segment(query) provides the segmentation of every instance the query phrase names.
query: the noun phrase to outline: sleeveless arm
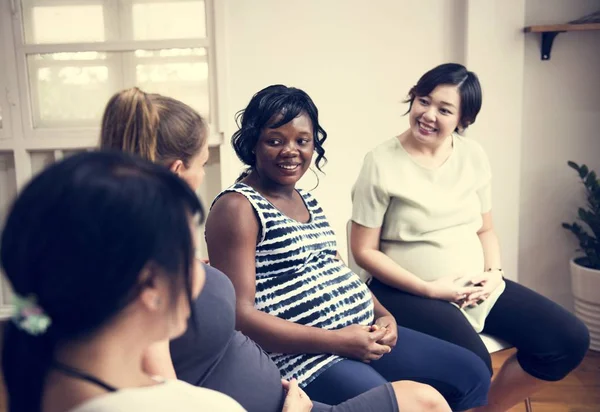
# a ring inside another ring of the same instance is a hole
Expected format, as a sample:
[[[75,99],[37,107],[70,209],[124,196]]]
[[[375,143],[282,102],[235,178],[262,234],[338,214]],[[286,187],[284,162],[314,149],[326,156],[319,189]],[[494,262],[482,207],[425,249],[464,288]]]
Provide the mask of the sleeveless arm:
[[[231,280],[234,286],[237,300],[236,309],[236,328],[251,338],[269,352],[284,353],[334,353],[338,343],[337,334],[333,331],[296,324],[255,309],[255,258],[257,239],[259,235],[259,223],[251,204],[243,195],[236,193],[227,193],[216,201],[208,217],[206,225],[206,238],[211,265],[225,273]]]

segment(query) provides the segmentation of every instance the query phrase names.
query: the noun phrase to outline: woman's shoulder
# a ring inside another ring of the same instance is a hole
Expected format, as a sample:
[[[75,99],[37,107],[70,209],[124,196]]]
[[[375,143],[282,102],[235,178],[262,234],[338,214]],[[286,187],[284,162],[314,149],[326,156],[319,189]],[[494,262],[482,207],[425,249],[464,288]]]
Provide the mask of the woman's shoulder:
[[[397,166],[399,162],[404,163],[408,158],[397,136],[386,140],[380,143],[366,153],[363,159],[363,171],[370,171],[371,174],[377,171],[393,170],[393,166]]]
[[[369,185],[376,184],[381,187],[386,187],[389,179],[388,175],[396,171],[399,164],[411,164],[407,161],[406,153],[402,147],[398,137],[393,137],[379,144],[370,150],[364,155],[357,182],[355,186],[365,182]]]
[[[480,156],[485,155],[485,151],[481,143],[473,138],[459,135],[460,134],[454,134],[454,144],[460,148],[463,154],[473,156]]]
[[[458,150],[459,155],[463,160],[467,160],[483,168],[489,168],[489,162],[488,157],[481,143],[473,138],[462,136],[455,134],[454,137],[454,142],[455,146]]]
[[[390,156],[398,153],[401,148],[400,142],[397,136],[395,136],[384,141],[373,148],[367,153],[367,155],[378,159],[391,157]]]
[[[250,187],[241,183],[237,183],[219,193],[212,203],[208,217],[209,219],[213,213],[213,215],[222,213],[226,215],[237,216],[242,215],[253,214],[251,197],[255,191],[250,191]]]
[[[230,291],[232,299],[235,299],[234,287],[228,276],[220,270],[208,264],[203,263],[202,265],[206,276],[205,286],[196,300],[201,300],[202,295],[208,295],[210,293],[224,299],[230,296]]]
[[[232,398],[222,393],[211,389],[198,387],[179,380],[171,380],[166,383],[170,384],[172,388],[169,396],[173,401],[170,406],[170,410],[188,410],[196,412],[199,410],[219,410],[235,412],[243,412],[244,410],[240,404]],[[181,405],[181,409],[179,409],[178,405]],[[167,409],[160,409],[161,411]]]
[[[244,199],[246,199],[255,192],[251,187],[241,182],[236,182],[230,186],[220,192],[213,200],[211,206],[211,210],[218,201],[220,203],[218,204],[236,205],[239,203],[247,203],[247,200],[244,202]]]
[[[299,194],[301,198],[304,202],[309,208],[318,206],[318,202],[316,198],[313,194],[311,190],[301,189],[303,188],[296,188],[297,193]]]
[[[209,277],[215,278],[221,280],[225,282],[229,281],[228,277],[221,271],[218,269],[212,266],[211,267],[209,263],[202,263],[202,265],[207,277],[211,276]]]
[[[185,412],[195,412],[199,410],[225,410],[235,412],[245,411],[235,400],[223,394],[209,389],[197,387],[178,380],[168,380],[163,383],[152,386],[136,388],[128,388],[94,398],[71,410],[70,412],[128,412],[134,409],[147,412],[155,412],[167,410],[175,410]]]
[[[260,216],[261,211],[266,208],[262,203],[261,199],[256,197],[252,192],[245,192],[249,186],[241,187],[236,184],[239,190],[225,190],[216,198],[211,206],[210,211],[206,220],[205,230],[205,234],[208,244],[212,241],[222,241],[236,239],[241,241],[246,236],[256,237],[256,232],[261,230],[261,222],[257,222],[256,215]]]

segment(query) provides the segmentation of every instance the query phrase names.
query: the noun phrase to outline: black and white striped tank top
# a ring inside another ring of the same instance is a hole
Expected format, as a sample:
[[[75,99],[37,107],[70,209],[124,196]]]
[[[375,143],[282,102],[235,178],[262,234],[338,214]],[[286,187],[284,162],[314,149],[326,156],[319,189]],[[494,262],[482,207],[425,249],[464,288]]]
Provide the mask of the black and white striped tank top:
[[[310,214],[308,223],[301,223],[285,215],[254,189],[244,183],[237,183],[220,194],[217,198],[228,192],[237,192],[246,197],[253,207],[260,221],[261,232],[256,249],[256,284],[255,307],[264,312],[295,323],[331,330],[354,324],[371,325],[374,319],[374,309],[370,291],[357,275],[336,257],[337,247],[334,233],[317,201],[307,192],[298,190]],[[291,354],[269,353],[285,379],[296,378],[301,387],[305,387],[322,372],[343,358],[329,354]]]

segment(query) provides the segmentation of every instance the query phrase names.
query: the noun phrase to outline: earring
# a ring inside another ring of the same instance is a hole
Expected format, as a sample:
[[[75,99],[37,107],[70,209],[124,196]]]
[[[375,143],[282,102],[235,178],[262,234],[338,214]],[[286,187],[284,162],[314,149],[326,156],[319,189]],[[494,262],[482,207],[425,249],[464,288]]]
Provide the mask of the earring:
[[[310,191],[314,190],[315,189],[319,186],[320,181],[319,177],[317,173],[313,168],[312,166],[308,168],[310,169],[309,170],[315,175],[316,179],[316,183],[314,187],[309,190]]]

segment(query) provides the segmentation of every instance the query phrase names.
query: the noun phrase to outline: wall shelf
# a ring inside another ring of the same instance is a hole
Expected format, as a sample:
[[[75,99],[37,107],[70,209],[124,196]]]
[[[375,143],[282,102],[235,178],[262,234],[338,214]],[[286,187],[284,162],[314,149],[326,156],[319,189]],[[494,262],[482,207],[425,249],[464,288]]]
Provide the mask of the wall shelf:
[[[541,45],[541,60],[549,60],[554,38],[560,33],[572,31],[585,31],[600,30],[600,23],[587,23],[583,24],[565,24],[543,25],[537,25],[525,27],[524,31],[527,33],[541,33],[542,44]]]

